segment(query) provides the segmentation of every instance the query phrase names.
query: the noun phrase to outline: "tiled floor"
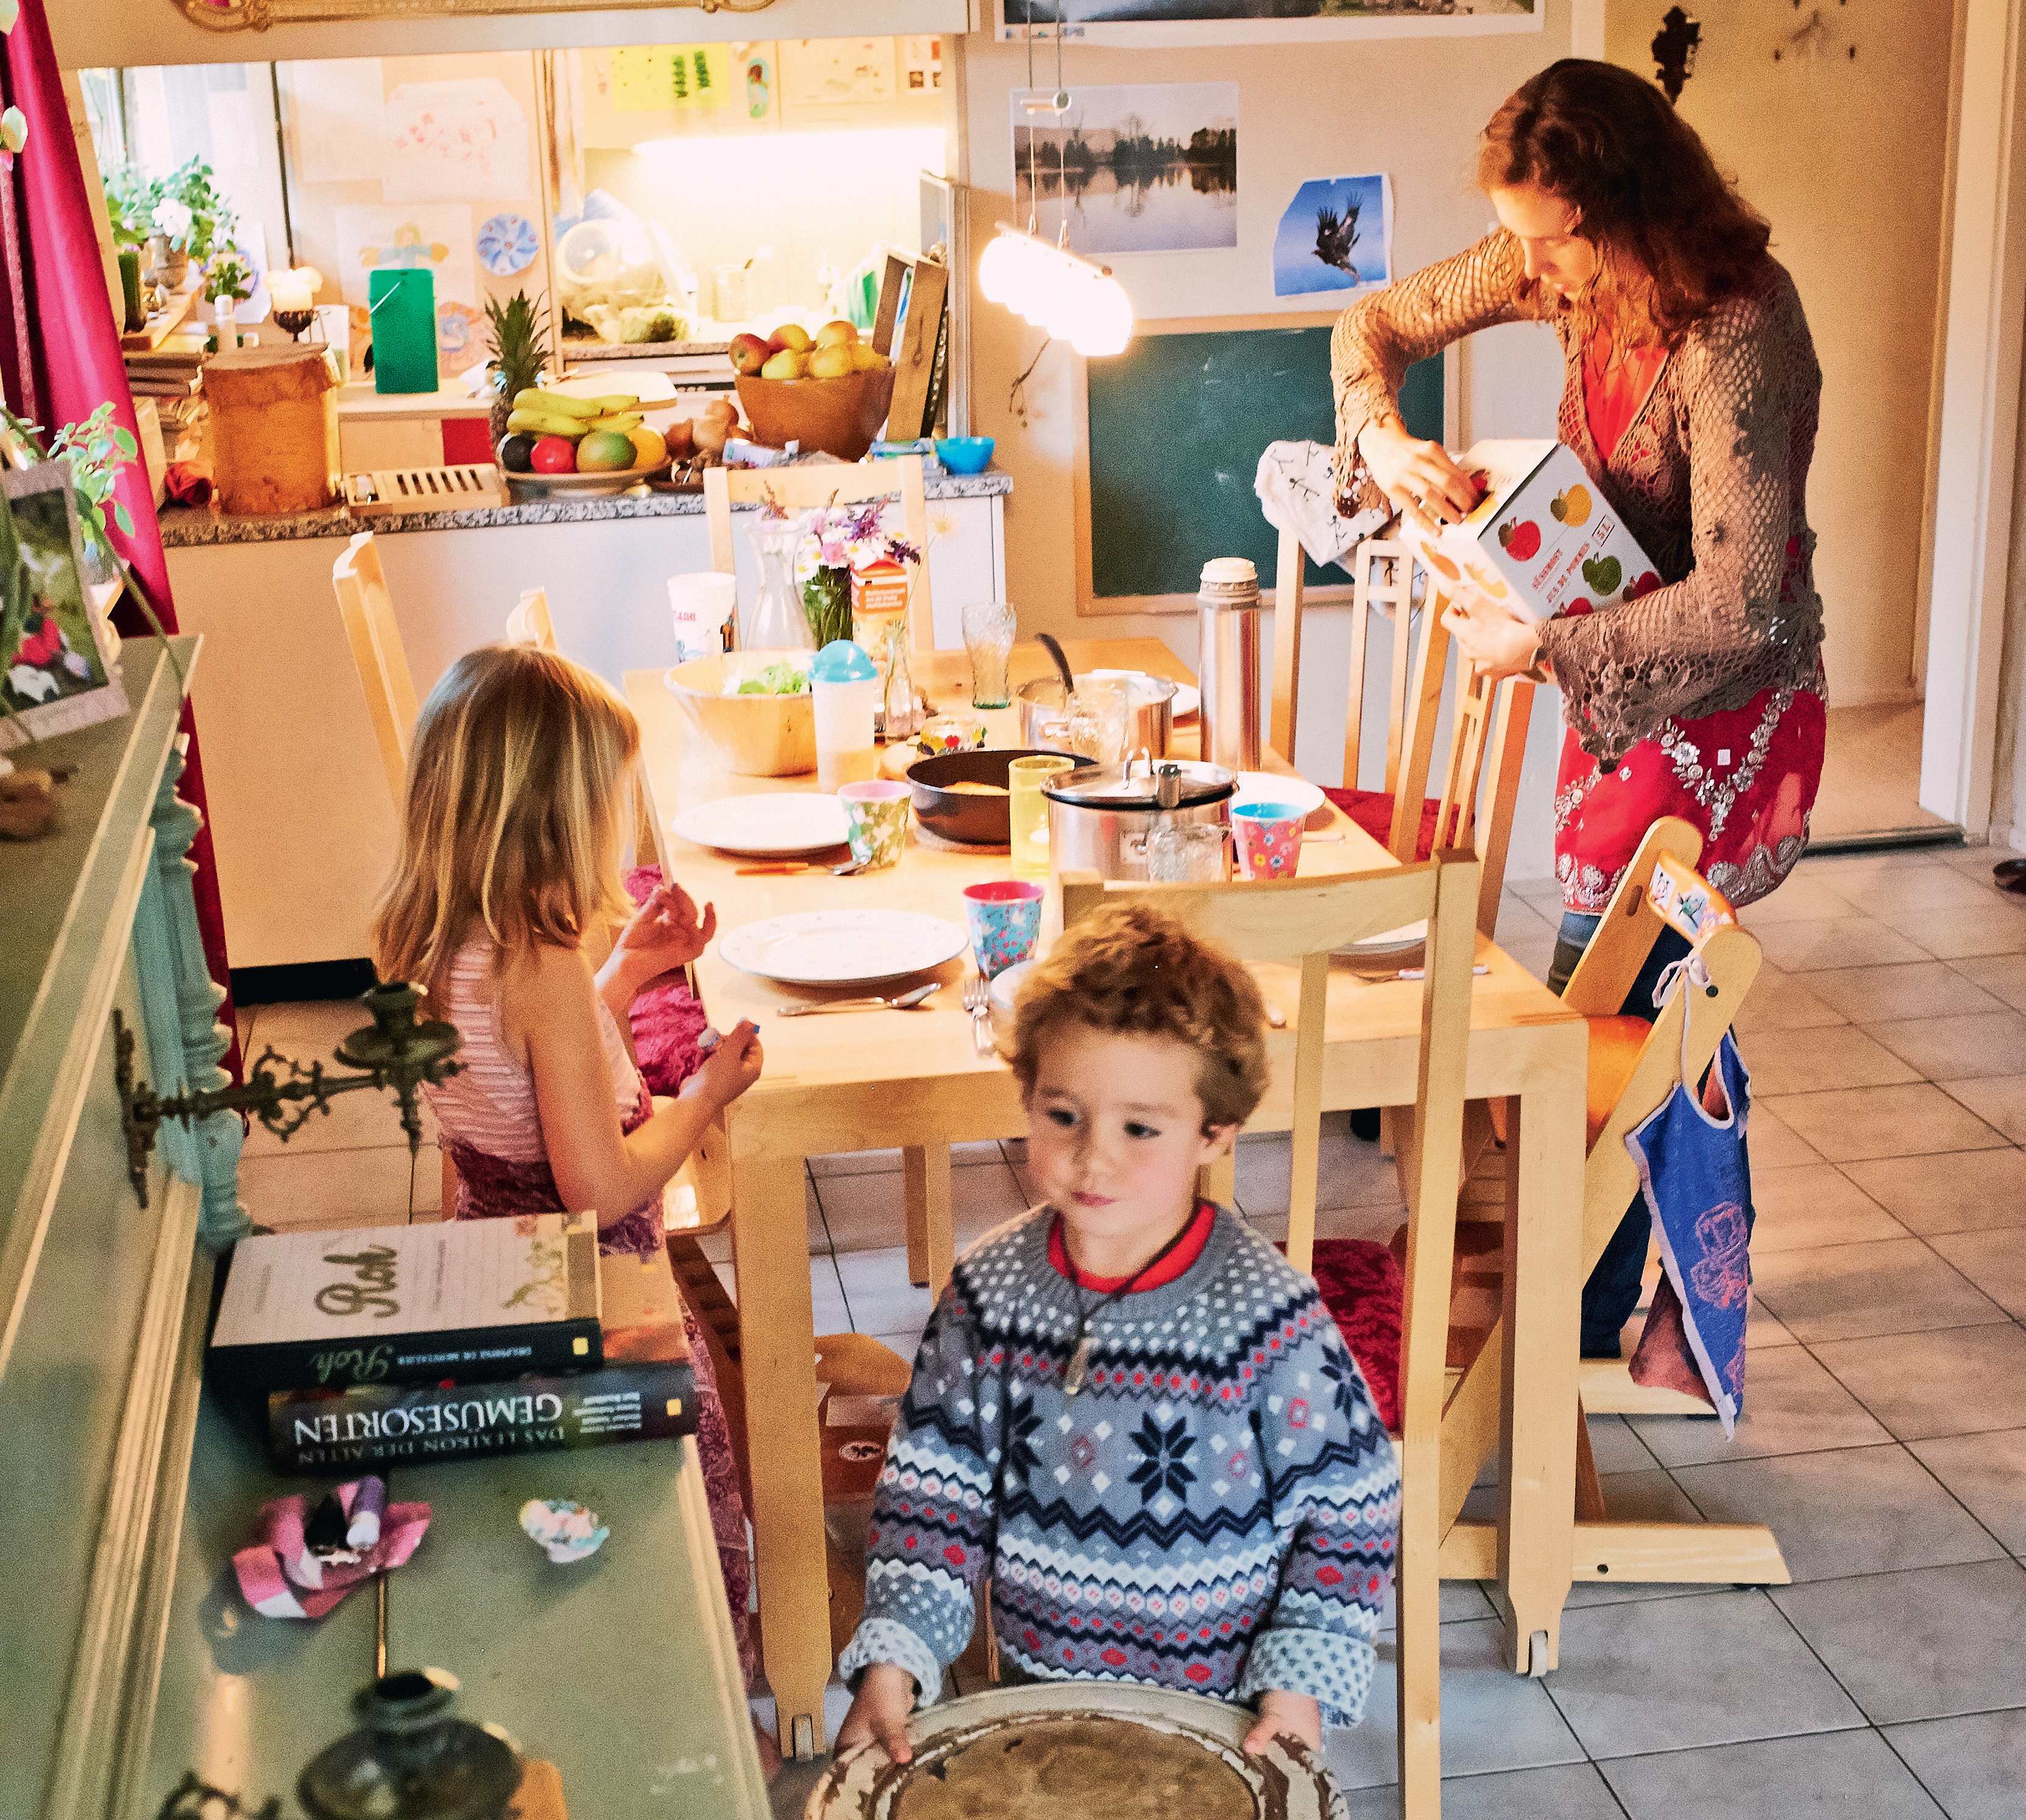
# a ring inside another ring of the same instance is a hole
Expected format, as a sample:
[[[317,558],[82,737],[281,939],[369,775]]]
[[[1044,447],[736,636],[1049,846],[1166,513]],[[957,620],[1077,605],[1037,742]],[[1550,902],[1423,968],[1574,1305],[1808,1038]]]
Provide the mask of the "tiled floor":
[[[1493,1609],[1479,1588],[1452,1585],[1444,1597],[1446,1810],[1453,1820],[1780,1820],[1804,1814],[2017,1820],[2026,1807],[2026,904],[1991,890],[1987,851],[1814,859],[1747,919],[1767,958],[1739,1026],[1758,1096],[1752,1117],[1757,1289],[1746,1413],[1730,1443],[1713,1422],[1597,1418],[1592,1435],[1614,1512],[1770,1522],[1782,1543],[1796,1583],[1770,1591],[1579,1585],[1564,1623],[1560,1669],[1541,1683],[1513,1678],[1497,1665]],[[390,1114],[354,1099],[286,1147],[252,1140],[241,1180],[254,1218],[275,1226],[435,1218],[440,1192],[433,1150],[412,1168]],[[906,1283],[897,1154],[817,1159],[807,1184],[817,1329],[870,1332],[909,1352],[930,1310],[927,1295]],[[1325,1232],[1384,1237],[1398,1219],[1390,1167],[1333,1120],[1322,1162]],[[1391,1682],[1384,1674],[1363,1727],[1332,1736],[1328,1751],[1361,1820],[1394,1812]],[[1022,1146],[1007,1142],[960,1152],[956,1204],[960,1246],[1026,1204]],[[359,1020],[350,1006],[302,1005],[243,1013],[241,1033],[290,1055],[323,1052]],[[1509,890],[1499,938],[1523,963],[1544,974],[1554,943],[1553,886]],[[1284,1141],[1243,1146],[1237,1194],[1243,1211],[1270,1232],[1284,1221]],[[776,1787],[779,1810],[796,1812],[807,1780],[791,1768]]]

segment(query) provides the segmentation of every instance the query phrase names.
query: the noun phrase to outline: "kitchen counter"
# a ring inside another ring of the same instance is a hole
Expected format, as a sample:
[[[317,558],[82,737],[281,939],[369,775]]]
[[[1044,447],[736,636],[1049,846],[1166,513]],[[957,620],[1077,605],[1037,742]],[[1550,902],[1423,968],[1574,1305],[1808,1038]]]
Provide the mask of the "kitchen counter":
[[[362,529],[382,533],[653,518],[703,514],[704,496],[635,491],[616,496],[549,498],[492,507],[376,515],[353,515],[343,507],[292,514],[241,516],[203,509],[166,507],[158,514],[164,545],[171,548],[348,536]],[[989,469],[975,475],[945,474],[926,477],[924,492],[930,500],[1001,497],[1011,491],[1011,477],[1002,470]]]

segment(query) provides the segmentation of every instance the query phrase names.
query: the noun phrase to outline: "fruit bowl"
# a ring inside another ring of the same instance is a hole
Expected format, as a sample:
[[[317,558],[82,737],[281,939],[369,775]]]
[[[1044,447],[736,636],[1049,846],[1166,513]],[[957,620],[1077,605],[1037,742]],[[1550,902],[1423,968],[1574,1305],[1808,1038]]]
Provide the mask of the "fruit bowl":
[[[588,473],[550,473],[511,470],[499,459],[499,470],[509,487],[521,497],[551,496],[606,496],[619,495],[636,484],[665,477],[672,464],[665,458],[658,465]]]
[[[740,402],[757,440],[775,448],[798,441],[805,452],[820,449],[847,462],[862,459],[886,419],[896,374],[891,367],[823,379],[769,380],[742,374],[735,380]]]
[[[794,661],[805,668],[812,653],[756,650],[700,657],[673,666],[665,673],[666,685],[713,747],[726,770],[745,776],[783,776],[814,771],[816,762],[812,697],[809,694],[724,694],[729,665],[746,675],[777,660]]]

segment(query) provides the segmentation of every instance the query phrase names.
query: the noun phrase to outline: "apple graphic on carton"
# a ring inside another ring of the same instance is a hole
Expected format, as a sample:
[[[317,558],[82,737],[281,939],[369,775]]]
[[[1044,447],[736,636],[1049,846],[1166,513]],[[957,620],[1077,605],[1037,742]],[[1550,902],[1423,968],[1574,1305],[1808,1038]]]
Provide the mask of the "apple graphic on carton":
[[[1497,526],[1497,535],[1501,548],[1516,562],[1527,562],[1537,554],[1541,546],[1541,535],[1538,524],[1531,521],[1508,521]]]

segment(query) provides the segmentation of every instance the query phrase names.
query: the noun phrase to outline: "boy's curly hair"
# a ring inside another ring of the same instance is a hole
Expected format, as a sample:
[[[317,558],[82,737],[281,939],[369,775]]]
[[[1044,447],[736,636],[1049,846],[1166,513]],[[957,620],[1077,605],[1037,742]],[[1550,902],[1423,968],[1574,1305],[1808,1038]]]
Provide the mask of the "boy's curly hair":
[[[1193,935],[1181,922],[1145,904],[1104,906],[1070,930],[1023,981],[1016,1000],[1014,1069],[1025,1095],[1033,1092],[1042,1049],[1052,1036],[1068,1026],[1100,1033],[1170,1038],[1195,1051],[1205,1129],[1242,1125],[1257,1107],[1268,1085],[1265,1004],[1256,982],[1235,957]]]

